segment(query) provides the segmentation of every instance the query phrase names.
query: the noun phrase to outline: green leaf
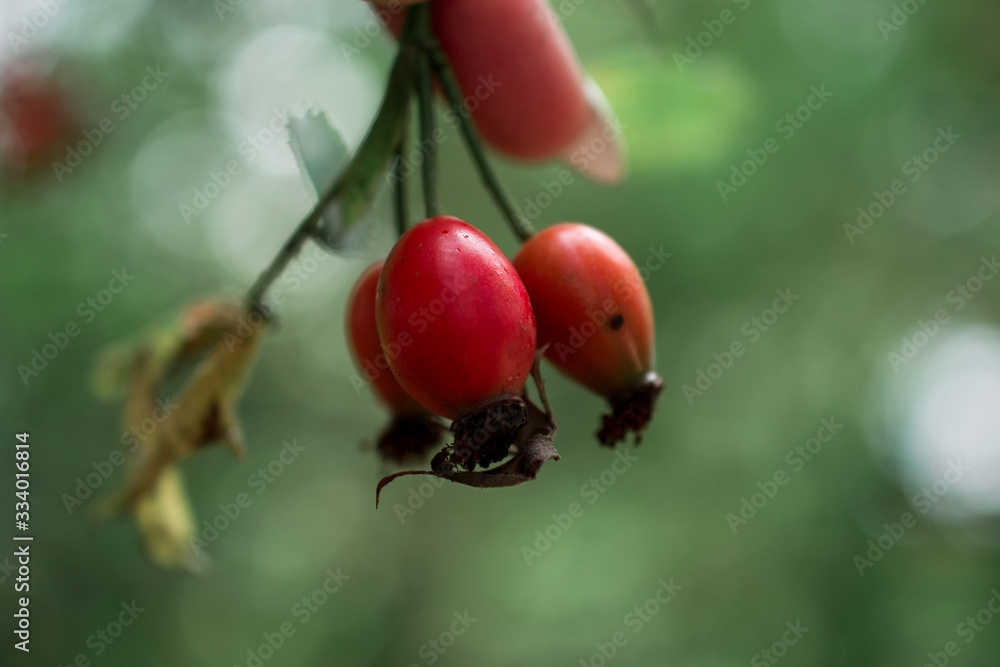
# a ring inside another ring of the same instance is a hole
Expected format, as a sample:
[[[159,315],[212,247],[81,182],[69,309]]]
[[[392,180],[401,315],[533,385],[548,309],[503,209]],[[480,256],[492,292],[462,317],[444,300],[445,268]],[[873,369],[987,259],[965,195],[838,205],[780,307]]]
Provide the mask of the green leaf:
[[[290,118],[287,124],[290,145],[308,188],[317,199],[340,178],[350,161],[350,154],[340,132],[330,124],[323,111],[311,110],[302,116]],[[326,208],[313,238],[332,251],[341,252],[358,249],[364,246],[377,217],[371,209],[365,210],[353,224],[345,224],[341,201],[338,197]],[[379,195],[377,189],[373,196]]]

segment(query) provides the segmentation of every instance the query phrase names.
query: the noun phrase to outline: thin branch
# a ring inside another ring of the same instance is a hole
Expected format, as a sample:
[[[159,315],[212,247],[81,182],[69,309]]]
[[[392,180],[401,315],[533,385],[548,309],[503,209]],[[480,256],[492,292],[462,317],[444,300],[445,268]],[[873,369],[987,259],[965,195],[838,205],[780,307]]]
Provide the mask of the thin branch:
[[[530,223],[525,219],[511,199],[490,165],[477,131],[472,122],[450,64],[442,50],[437,46],[430,51],[431,62],[438,80],[459,123],[459,128],[484,185],[490,193],[495,203],[509,222],[515,234],[524,242],[535,232]]]
[[[406,144],[406,134],[396,148],[391,180],[394,198],[394,217],[397,234],[401,236],[406,230],[408,226],[409,216],[406,183],[402,171],[404,148]]]
[[[340,177],[323,192],[314,206],[286,241],[278,253],[249,289],[245,298],[248,306],[265,316],[271,316],[263,307],[263,300],[268,288],[298,253],[308,238],[317,233],[325,212],[332,202],[340,201],[343,230],[354,223],[372,199],[388,162],[404,131],[413,86],[415,62],[418,54],[414,46],[415,22],[408,19],[401,36],[401,44],[390,73],[385,96],[365,138]]]
[[[418,58],[417,69],[417,83],[416,87],[418,100],[420,129],[420,150],[424,153],[422,165],[422,183],[426,217],[430,218],[439,215],[441,209],[439,195],[437,172],[437,148],[433,136],[435,126],[432,83],[430,67],[430,56],[423,51]]]

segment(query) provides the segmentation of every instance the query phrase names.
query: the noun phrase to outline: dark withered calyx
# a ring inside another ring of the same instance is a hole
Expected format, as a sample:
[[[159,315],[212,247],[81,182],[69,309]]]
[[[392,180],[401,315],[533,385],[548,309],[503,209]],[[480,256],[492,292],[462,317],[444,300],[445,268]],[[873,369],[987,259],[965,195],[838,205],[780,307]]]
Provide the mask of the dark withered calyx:
[[[652,419],[657,399],[665,386],[663,380],[654,372],[650,372],[637,384],[610,400],[612,410],[611,414],[602,416],[601,425],[596,435],[601,444],[610,447],[626,439],[629,433],[633,433],[635,446],[642,442],[642,432]]]
[[[537,357],[531,372],[543,407],[538,407],[525,395],[521,398],[507,399],[455,421],[451,429],[455,436],[455,441],[441,450],[432,461],[430,470],[411,470],[399,472],[385,477],[378,483],[376,491],[376,508],[382,488],[398,477],[409,475],[431,475],[457,483],[478,488],[493,488],[513,486],[535,479],[542,465],[548,460],[561,458],[554,446],[556,424],[544,392],[544,386],[539,369],[539,361]],[[496,467],[476,471],[476,466],[485,467],[498,462]]]

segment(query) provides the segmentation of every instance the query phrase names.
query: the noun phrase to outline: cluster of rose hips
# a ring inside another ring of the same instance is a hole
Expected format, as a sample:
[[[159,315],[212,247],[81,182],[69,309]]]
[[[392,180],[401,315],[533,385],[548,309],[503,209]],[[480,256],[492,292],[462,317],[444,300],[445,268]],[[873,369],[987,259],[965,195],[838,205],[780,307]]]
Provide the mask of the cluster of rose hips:
[[[609,236],[589,226],[570,222],[552,226],[528,238],[511,263],[484,233],[455,217],[439,216],[418,223],[403,234],[387,256],[365,269],[353,290],[347,306],[347,331],[354,360],[397,419],[380,440],[379,449],[386,458],[398,460],[421,455],[436,442],[441,428],[433,415],[451,419],[455,442],[432,461],[433,471],[471,470],[504,460],[528,416],[523,392],[539,349],[562,373],[609,400],[612,407],[597,434],[602,444],[611,445],[646,426],[662,383],[654,371],[654,320],[649,296],[635,263]]]
[[[522,448],[537,429],[554,436],[555,426],[541,386],[537,357],[543,353],[562,373],[611,402],[611,413],[603,417],[596,437],[610,447],[633,433],[638,443],[664,384],[654,371],[654,321],[650,297],[636,265],[616,242],[592,226],[564,222],[536,233],[515,226],[524,243],[511,262],[480,230],[460,219],[433,214],[404,232],[384,260],[376,261],[361,274],[347,303],[346,328],[353,359],[395,417],[377,444],[384,459],[400,462],[424,456],[446,432],[441,417],[450,421],[454,440],[431,460],[431,474],[460,475],[501,462]],[[532,162],[562,157],[598,181],[616,181],[622,176],[621,158],[599,106],[585,92],[590,88],[569,43],[544,0],[511,0],[502,4],[470,0],[434,0],[427,11],[434,36],[453,67],[455,77],[475,126],[488,144],[515,159]],[[530,375],[534,377],[545,408],[545,415],[528,400],[524,387]],[[383,10],[383,20],[399,35],[402,16]],[[539,459],[558,458],[553,448]]]

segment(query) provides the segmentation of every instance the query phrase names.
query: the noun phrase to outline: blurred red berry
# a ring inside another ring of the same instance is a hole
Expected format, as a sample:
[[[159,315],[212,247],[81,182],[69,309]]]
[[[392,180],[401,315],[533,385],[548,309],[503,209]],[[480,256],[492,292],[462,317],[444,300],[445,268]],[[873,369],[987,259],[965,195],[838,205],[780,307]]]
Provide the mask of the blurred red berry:
[[[396,414],[413,414],[423,412],[424,408],[403,389],[390,370],[387,357],[379,341],[375,309],[377,284],[384,260],[379,259],[363,271],[354,286],[348,300],[345,322],[347,336],[355,365],[362,376],[371,383],[380,399]]]
[[[381,401],[389,407],[394,416],[393,422],[381,435],[377,445],[380,452],[387,458],[397,461],[420,457],[438,441],[443,428],[431,416],[425,408],[416,401],[401,387],[389,368],[386,356],[379,341],[375,314],[376,290],[383,260],[378,260],[362,272],[348,297],[345,327],[351,353],[359,373],[372,385]]]
[[[22,64],[11,65],[4,73],[0,82],[0,148],[5,162],[11,167],[21,170],[36,168],[58,153],[71,138],[76,127],[65,92],[37,68]]]
[[[485,142],[513,159],[534,162],[563,158],[578,170],[596,181],[611,183],[621,181],[626,170],[622,136],[609,122],[610,108],[596,84],[588,80],[558,19],[545,0],[505,0],[501,3],[482,0],[434,0],[432,4],[432,28],[451,64],[474,121]],[[379,12],[394,34],[399,34],[406,12],[393,10],[391,5]]]

